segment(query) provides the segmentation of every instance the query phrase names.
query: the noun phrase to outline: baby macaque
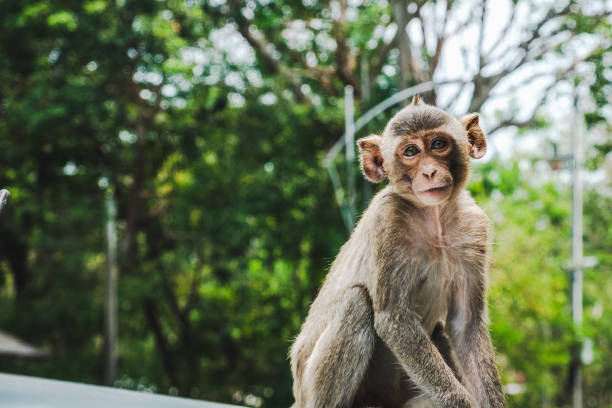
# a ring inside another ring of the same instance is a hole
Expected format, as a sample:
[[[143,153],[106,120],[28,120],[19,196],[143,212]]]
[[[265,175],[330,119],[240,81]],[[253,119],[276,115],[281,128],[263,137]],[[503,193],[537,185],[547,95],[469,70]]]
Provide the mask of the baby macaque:
[[[505,403],[487,325],[487,305],[486,300],[489,220],[465,189],[469,174],[469,157],[480,159],[486,152],[486,140],[476,113],[458,119],[433,106],[424,103],[417,97],[390,120],[381,136],[373,135],[358,140],[362,171],[367,179],[376,183],[388,178],[389,184],[375,195],[352,234],[336,258],[291,350],[291,365],[294,381],[295,408],[367,407],[400,408],[425,399],[437,407],[455,408],[470,407],[504,407]]]

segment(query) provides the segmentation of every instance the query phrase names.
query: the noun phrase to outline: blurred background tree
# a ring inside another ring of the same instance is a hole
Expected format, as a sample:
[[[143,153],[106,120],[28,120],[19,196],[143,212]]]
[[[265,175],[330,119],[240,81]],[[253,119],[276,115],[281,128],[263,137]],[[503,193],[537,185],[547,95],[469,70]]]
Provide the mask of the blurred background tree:
[[[321,158],[343,132],[343,88],[353,85],[359,114],[404,87],[428,81],[463,80],[422,96],[455,114],[481,110],[490,135],[492,159],[476,167],[470,189],[494,221],[496,233],[490,295],[492,331],[511,406],[568,406],[570,348],[578,335],[593,338],[595,361],[585,369],[585,405],[595,407],[612,405],[612,324],[602,316],[612,308],[612,204],[609,124],[612,119],[610,3],[602,1],[359,1],[169,0],[7,1],[0,2],[0,184],[13,194],[0,223],[0,327],[53,351],[48,361],[1,361],[0,370],[100,384],[104,381],[104,281],[105,277],[104,194],[111,190],[119,206],[120,273],[119,284],[119,386],[257,406],[288,406],[292,400],[287,352],[326,271],[346,235]],[[589,88],[593,100],[588,106],[588,183],[585,204],[585,252],[598,257],[598,266],[586,272],[584,333],[573,332],[568,305],[568,276],[561,266],[569,257],[569,191],[567,170],[552,173],[546,161],[557,147],[567,150],[573,88],[577,85]],[[392,111],[371,122],[368,131],[380,131]]]

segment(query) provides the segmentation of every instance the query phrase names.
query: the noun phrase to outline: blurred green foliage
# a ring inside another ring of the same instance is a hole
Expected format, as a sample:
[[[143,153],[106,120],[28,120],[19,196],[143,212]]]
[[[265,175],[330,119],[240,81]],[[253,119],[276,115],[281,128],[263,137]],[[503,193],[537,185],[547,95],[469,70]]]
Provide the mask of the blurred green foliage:
[[[91,383],[103,383],[104,371],[105,190],[112,190],[119,207],[120,263],[119,296],[119,386],[215,400],[276,407],[289,405],[292,399],[287,352],[326,271],[346,235],[326,171],[320,166],[323,155],[343,131],[341,80],[335,75],[331,82],[303,77],[299,93],[295,84],[259,55],[248,69],[224,55],[188,53],[192,44],[211,50],[210,33],[226,23],[244,18],[239,10],[229,18],[214,7],[194,1],[16,1],[0,1],[0,185],[13,193],[0,221],[0,327],[53,352],[49,361],[1,361],[0,370]],[[567,406],[569,350],[584,335],[594,340],[595,360],[584,370],[587,407],[612,405],[612,321],[601,316],[612,308],[612,198],[598,191],[589,191],[585,199],[585,253],[599,257],[599,264],[585,274],[585,324],[582,332],[575,333],[569,317],[568,275],[561,267],[568,257],[570,192],[559,181],[535,182],[540,163],[491,162],[476,167],[470,189],[495,224],[494,256],[490,279],[491,329],[505,383],[521,383],[522,393],[509,396],[509,406]],[[280,33],[286,13],[308,18],[324,13],[327,7],[290,2],[274,2],[258,10],[258,27],[276,42],[282,57],[289,52]],[[389,11],[374,3],[348,29],[355,46],[366,48],[366,34]],[[388,76],[372,89],[372,102],[393,94],[395,77]],[[237,72],[248,86],[241,90],[218,79]],[[386,118],[381,116],[371,127],[381,129]],[[609,103],[600,97],[599,108]]]

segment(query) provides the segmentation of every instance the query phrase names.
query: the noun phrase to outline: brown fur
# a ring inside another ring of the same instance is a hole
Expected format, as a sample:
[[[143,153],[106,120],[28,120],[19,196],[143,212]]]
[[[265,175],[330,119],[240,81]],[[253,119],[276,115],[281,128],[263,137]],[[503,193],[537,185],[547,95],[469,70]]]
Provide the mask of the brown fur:
[[[505,403],[487,327],[486,282],[488,259],[488,219],[465,190],[469,169],[468,154],[478,158],[486,148],[485,136],[473,114],[460,121],[416,99],[391,120],[382,136],[370,136],[359,141],[362,168],[366,177],[375,182],[388,178],[390,183],[374,197],[348,241],[340,250],[291,350],[295,408],[349,407],[405,407],[416,401],[428,400],[437,407],[504,407]]]

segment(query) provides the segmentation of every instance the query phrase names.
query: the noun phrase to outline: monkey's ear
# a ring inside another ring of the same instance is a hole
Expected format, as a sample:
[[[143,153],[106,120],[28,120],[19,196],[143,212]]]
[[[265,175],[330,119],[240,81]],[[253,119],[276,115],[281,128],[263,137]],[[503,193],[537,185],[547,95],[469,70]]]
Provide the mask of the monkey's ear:
[[[360,152],[360,159],[362,171],[367,179],[373,183],[377,183],[383,181],[387,175],[383,165],[383,159],[380,147],[382,139],[380,136],[375,135],[371,135],[360,139],[357,142]]]
[[[482,158],[486,153],[487,149],[485,133],[482,130],[479,125],[479,116],[475,113],[471,113],[464,116],[461,121],[468,134],[469,154],[472,158],[477,159]]]

